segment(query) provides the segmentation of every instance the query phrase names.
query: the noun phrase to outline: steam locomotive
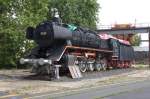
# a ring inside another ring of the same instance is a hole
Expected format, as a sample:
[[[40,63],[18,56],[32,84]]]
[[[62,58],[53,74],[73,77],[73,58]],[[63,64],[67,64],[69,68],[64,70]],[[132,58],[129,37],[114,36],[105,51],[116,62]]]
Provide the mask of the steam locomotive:
[[[128,41],[123,41],[125,40],[118,39],[110,35],[104,34],[99,34],[95,31],[90,30],[90,29],[79,27],[69,24],[63,24],[53,20],[50,21],[48,20],[42,22],[35,27],[28,27],[26,33],[26,37],[28,40],[32,40],[36,42],[37,46],[31,50],[31,52],[26,55],[25,56],[25,57],[20,59],[20,63],[23,64],[27,63],[32,65],[32,72],[34,72],[38,74],[46,74],[57,75],[58,78],[61,71],[65,72],[68,70],[70,71],[72,78],[75,78],[75,75],[81,75],[81,73],[88,71],[96,71],[105,70],[111,68],[126,68],[131,66],[132,62],[134,59],[134,51],[132,47]]]

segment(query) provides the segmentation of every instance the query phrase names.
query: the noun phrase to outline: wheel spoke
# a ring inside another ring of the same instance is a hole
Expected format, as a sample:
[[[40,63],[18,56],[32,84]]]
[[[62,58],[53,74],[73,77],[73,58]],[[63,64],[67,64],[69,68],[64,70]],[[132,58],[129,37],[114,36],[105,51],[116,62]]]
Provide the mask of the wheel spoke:
[[[93,63],[89,63],[88,66],[88,70],[90,71],[94,71],[94,64]]]
[[[96,63],[95,65],[95,69],[96,71],[100,71],[102,68],[101,64],[100,63]]]
[[[103,59],[102,58],[101,63],[103,70],[106,70],[107,68],[107,63],[106,59]]]
[[[87,68],[86,63],[82,61],[78,63],[80,64],[78,65],[81,72],[86,72]]]

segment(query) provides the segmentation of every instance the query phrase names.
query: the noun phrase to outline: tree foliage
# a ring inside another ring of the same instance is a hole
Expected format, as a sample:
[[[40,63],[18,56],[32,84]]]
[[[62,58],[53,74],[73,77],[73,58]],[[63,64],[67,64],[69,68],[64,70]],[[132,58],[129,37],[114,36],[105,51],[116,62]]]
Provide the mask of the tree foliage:
[[[141,36],[139,35],[134,35],[131,41],[131,44],[134,46],[139,46],[141,42]]]
[[[16,66],[17,62],[24,53],[25,52],[30,49],[33,44],[27,40],[26,41],[25,34],[25,29],[29,26],[35,26],[40,22],[44,20],[52,18],[53,14],[52,16],[51,9],[53,8],[57,8],[60,13],[59,13],[64,23],[73,23],[77,25],[86,26],[86,27],[95,28],[96,26],[97,15],[96,14],[98,10],[98,5],[95,0],[14,0],[0,0],[0,57],[0,67],[4,67],[2,66],[9,67]]]
[[[64,23],[73,23],[73,24],[82,26],[91,28],[95,29],[96,28],[97,14],[99,6],[97,3],[97,0],[52,0],[49,4],[49,9],[56,8],[58,9],[60,17],[61,17]],[[52,16],[51,12],[50,15],[51,16]]]
[[[4,1],[0,1],[0,41],[0,67],[4,67],[11,68],[12,66],[16,66],[18,61],[25,51],[31,48],[32,44],[28,41],[25,38],[25,30],[28,25],[34,26],[40,22],[42,20],[46,19],[47,15],[47,13],[44,13],[48,11],[48,7],[46,7],[48,4],[47,0],[43,1],[45,0],[15,0],[15,2],[12,0],[2,0]]]

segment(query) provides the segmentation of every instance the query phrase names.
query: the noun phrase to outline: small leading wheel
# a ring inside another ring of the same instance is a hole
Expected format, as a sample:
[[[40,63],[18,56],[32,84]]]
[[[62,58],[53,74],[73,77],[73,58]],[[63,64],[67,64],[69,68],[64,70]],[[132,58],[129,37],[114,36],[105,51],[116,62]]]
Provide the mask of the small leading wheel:
[[[102,65],[99,63],[95,63],[95,69],[96,71],[100,71],[102,69]]]
[[[105,70],[107,69],[107,60],[105,58],[101,60],[101,64],[104,71]]]
[[[79,61],[78,65],[80,70],[82,73],[86,72],[87,68],[87,66],[86,62],[82,61]]]

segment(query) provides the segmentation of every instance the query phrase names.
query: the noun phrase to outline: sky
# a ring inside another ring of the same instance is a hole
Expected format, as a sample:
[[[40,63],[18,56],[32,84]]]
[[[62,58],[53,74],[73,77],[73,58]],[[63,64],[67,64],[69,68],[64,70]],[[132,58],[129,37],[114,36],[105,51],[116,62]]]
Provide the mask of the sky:
[[[100,7],[101,7],[99,11],[100,11],[99,14],[98,19],[99,17],[98,28],[101,25],[105,25],[122,24],[126,24],[130,23],[131,24],[135,24],[135,23],[139,25],[147,25],[149,24],[150,26],[150,0],[98,0],[99,5],[100,3]],[[143,34],[142,37],[142,39],[147,39],[147,34]],[[143,43],[145,44],[141,46],[146,46],[148,45],[147,43]]]
[[[150,23],[150,0],[98,0],[99,4],[100,2],[100,7],[101,7],[99,15],[100,23],[101,24],[105,25],[119,23],[135,23],[136,20],[136,23]]]

